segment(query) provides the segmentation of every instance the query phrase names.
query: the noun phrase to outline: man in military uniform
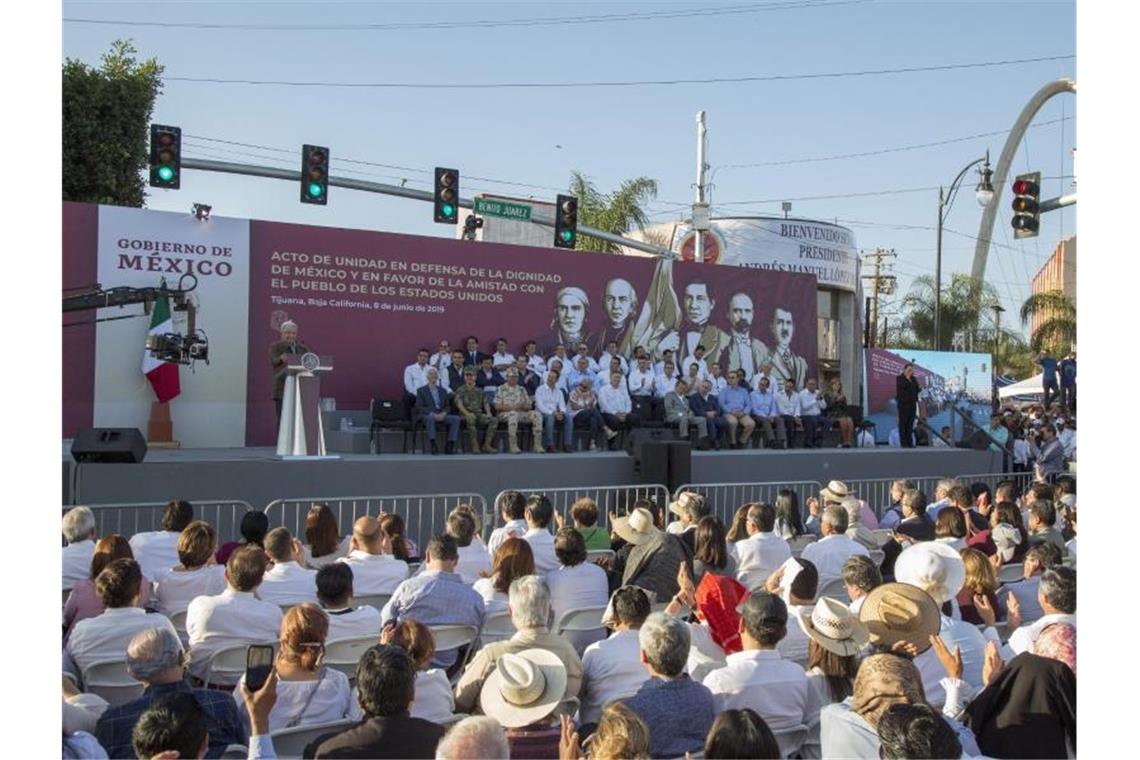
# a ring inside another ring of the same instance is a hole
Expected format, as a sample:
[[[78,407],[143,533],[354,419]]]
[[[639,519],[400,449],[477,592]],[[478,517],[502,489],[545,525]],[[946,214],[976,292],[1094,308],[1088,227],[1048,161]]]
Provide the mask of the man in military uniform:
[[[296,323],[290,320],[280,324],[280,339],[271,344],[269,352],[271,363],[274,373],[273,397],[275,408],[277,424],[280,425],[285,380],[287,376],[287,355],[301,355],[311,351],[307,346],[297,340],[298,328]]]
[[[497,453],[494,444],[498,426],[498,419],[492,414],[484,391],[475,384],[476,371],[472,366],[463,369],[463,383],[454,393],[455,406],[461,417],[465,420],[472,453]],[[487,429],[482,450],[479,446],[477,428],[478,424],[486,424]]]
[[[532,400],[523,387],[518,384],[518,373],[513,367],[506,372],[506,384],[499,386],[494,396],[494,406],[500,421],[507,421],[509,449],[511,453],[520,453],[517,438],[517,430],[520,419],[531,423],[533,432],[533,452],[543,454],[542,442],[538,432],[542,430],[542,416],[532,409]]]

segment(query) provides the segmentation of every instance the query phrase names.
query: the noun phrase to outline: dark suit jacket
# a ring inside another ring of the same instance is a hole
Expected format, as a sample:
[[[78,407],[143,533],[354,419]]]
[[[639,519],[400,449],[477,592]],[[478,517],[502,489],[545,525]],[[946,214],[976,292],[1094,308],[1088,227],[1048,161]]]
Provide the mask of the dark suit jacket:
[[[449,365],[446,369],[447,375],[451,389],[456,390],[464,384],[463,375],[463,367],[456,367],[453,365]]]
[[[923,517],[913,517],[902,520],[895,526],[894,531],[898,534],[905,535],[917,541],[933,541],[935,537],[933,524]],[[882,575],[893,577],[894,564],[903,547],[898,541],[892,539],[882,546],[884,553],[884,559],[880,568]]]
[[[270,345],[270,352],[271,365],[274,371],[273,399],[282,399],[285,380],[288,373],[286,369],[287,363],[286,356],[291,354],[298,356],[309,352],[310,350],[305,344],[298,341],[293,344],[283,340],[279,340]]]
[[[475,352],[474,357],[470,352],[464,351],[464,366],[473,366],[477,369],[480,367],[481,363],[484,358],[491,358],[492,354],[485,353],[481,351]]]
[[[445,727],[417,718],[411,718],[406,711],[392,716],[368,718],[355,726],[336,734],[328,734],[317,738],[304,749],[303,758],[434,758],[437,744],[445,732]]]
[[[480,388],[495,387],[505,384],[505,379],[498,370],[492,370],[492,377],[488,379],[481,368],[476,371],[476,386]]]
[[[633,547],[628,556],[625,563],[622,580],[623,585],[636,585],[657,593],[656,602],[667,602],[680,590],[677,581],[677,569],[681,561],[685,562],[691,577],[692,571],[692,558],[686,546],[679,538],[660,530],[654,537],[647,542]]]
[[[913,412],[917,409],[917,405],[921,389],[916,378],[913,377],[908,380],[902,373],[896,377],[896,399],[899,409]]]
[[[718,416],[724,414],[716,395],[710,394],[707,399],[702,399],[698,392],[689,397],[689,405],[691,410],[695,415],[703,417],[707,411],[712,411],[716,412]]]
[[[440,385],[436,385],[439,397],[439,404],[434,403],[430,390],[430,386],[426,385],[417,390],[415,409],[415,415],[418,416],[431,412],[446,412],[451,413],[450,396],[447,390]]]

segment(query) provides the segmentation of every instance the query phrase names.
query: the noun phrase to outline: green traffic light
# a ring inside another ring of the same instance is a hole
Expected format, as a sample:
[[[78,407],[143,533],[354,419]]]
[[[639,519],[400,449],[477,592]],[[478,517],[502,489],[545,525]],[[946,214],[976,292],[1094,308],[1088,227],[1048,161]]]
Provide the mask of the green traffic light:
[[[173,168],[164,164],[157,169],[157,174],[160,179],[165,182],[171,181],[174,177],[175,172]]]
[[[322,195],[323,191],[321,184],[313,182],[309,184],[308,189],[308,193],[310,197],[317,198]]]
[[[571,242],[574,238],[574,231],[569,229],[565,229],[560,232],[561,239],[565,242]]]
[[[454,206],[450,204],[444,204],[441,206],[441,210],[444,216],[451,218],[455,216],[455,212],[456,210]]]

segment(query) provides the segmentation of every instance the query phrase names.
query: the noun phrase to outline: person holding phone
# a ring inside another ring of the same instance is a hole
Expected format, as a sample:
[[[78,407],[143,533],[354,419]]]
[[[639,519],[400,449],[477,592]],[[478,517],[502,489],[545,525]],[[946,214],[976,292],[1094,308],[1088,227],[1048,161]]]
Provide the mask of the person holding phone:
[[[346,675],[339,671],[323,667],[324,647],[328,629],[328,615],[316,605],[306,602],[291,608],[282,621],[278,655],[273,659],[271,647],[250,646],[247,655],[247,670],[232,694],[244,723],[250,725],[242,694],[243,686],[255,692],[267,679],[271,670],[278,674],[277,702],[269,714],[269,730],[273,731],[304,725],[318,724],[348,718],[357,719],[362,717]]]

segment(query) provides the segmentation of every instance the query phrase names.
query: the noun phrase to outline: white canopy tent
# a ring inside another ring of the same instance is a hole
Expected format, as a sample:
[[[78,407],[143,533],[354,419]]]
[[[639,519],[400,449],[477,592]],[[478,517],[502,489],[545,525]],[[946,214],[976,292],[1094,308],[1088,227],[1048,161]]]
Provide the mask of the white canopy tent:
[[[1036,376],[999,388],[998,393],[999,399],[1004,399],[1021,396],[1043,396],[1043,373],[1036,374]]]

